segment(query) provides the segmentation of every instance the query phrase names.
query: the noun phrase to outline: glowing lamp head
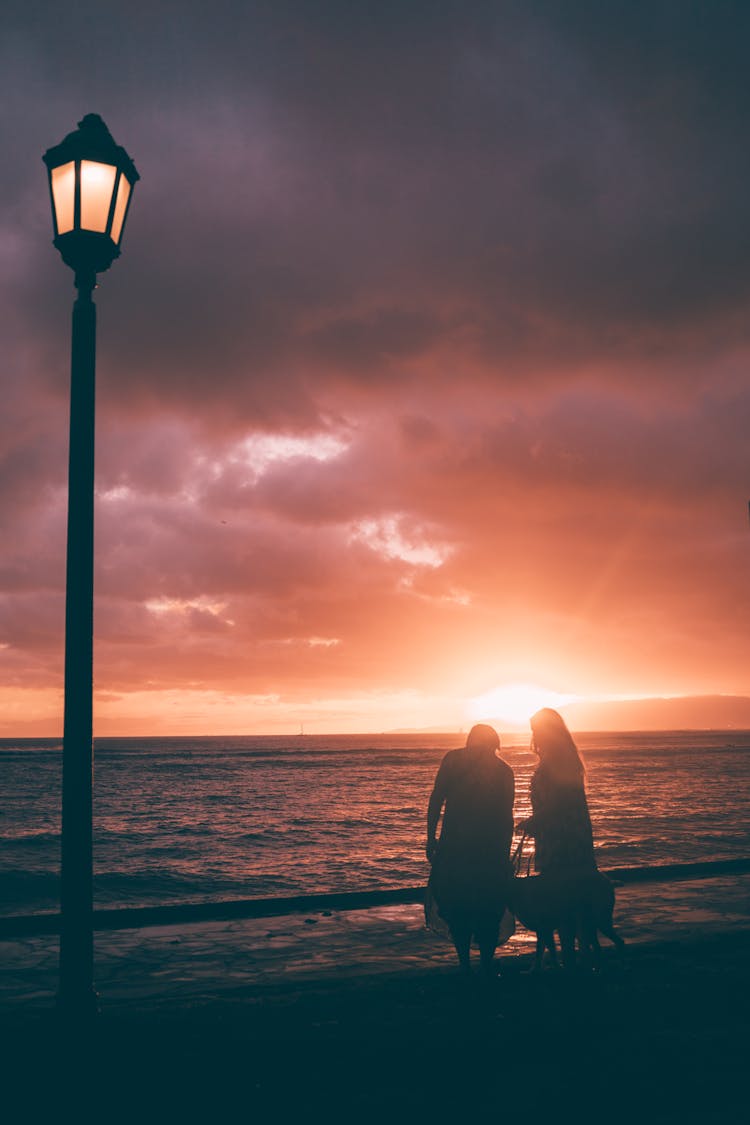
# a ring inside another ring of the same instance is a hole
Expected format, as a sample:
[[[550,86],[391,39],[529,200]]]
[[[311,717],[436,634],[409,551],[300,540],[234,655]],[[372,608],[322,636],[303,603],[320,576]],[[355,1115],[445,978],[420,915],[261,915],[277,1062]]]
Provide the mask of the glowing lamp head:
[[[134,186],[139,177],[134,164],[124,149],[116,144],[101,118],[95,114],[88,114],[79,122],[77,130],[44,154],[43,159],[48,169],[53,219],[54,243],[66,264],[80,274],[95,274],[106,270],[120,253],[120,246]]]

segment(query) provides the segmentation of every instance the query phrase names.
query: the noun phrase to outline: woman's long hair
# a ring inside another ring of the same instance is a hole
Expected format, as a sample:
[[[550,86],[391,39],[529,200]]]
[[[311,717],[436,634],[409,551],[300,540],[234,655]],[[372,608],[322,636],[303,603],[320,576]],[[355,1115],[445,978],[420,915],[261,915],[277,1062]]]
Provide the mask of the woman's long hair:
[[[538,755],[541,767],[562,784],[584,786],[585,767],[577,747],[561,715],[551,708],[543,708],[534,714],[530,721],[532,732],[532,748]]]

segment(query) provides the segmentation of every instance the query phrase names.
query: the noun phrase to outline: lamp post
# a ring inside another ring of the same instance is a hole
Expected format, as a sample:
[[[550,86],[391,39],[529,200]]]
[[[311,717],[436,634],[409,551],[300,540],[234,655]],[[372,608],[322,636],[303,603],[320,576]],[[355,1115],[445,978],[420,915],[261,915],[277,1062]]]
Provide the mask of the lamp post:
[[[113,139],[99,115],[88,114],[60,144],[49,149],[43,156],[49,175],[55,245],[66,264],[74,270],[77,293],[72,318],[68,516],[67,536],[61,874],[61,923],[58,1004],[67,1015],[86,1016],[97,1011],[97,999],[93,984],[93,864],[92,831],[93,763],[92,699],[93,683],[93,584],[96,307],[92,299],[97,273],[105,271],[119,255],[122,236],[135,182],[140,178],[130,157]]]

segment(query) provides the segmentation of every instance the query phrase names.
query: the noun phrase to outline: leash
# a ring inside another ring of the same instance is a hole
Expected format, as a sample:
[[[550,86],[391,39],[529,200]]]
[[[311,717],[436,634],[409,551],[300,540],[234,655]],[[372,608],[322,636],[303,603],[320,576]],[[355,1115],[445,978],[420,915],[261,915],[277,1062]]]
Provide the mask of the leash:
[[[532,850],[524,857],[523,851],[525,842],[529,838],[526,832],[522,831],[520,838],[511,858],[513,872],[515,876],[521,876],[525,857],[526,861],[526,869],[525,876],[528,877],[531,872]]]

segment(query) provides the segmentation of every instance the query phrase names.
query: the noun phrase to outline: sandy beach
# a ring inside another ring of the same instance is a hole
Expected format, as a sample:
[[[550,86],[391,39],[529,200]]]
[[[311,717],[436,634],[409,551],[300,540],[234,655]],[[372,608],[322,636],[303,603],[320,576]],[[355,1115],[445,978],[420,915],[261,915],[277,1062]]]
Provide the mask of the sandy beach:
[[[424,929],[418,907],[397,907],[98,933],[95,971],[103,1009],[91,1032],[64,1030],[54,1014],[57,944],[52,936],[5,942],[0,1013],[9,1092],[23,1099],[25,1120],[44,1120],[62,1097],[108,1107],[105,1119],[136,1115],[143,1120],[212,1120],[231,1109],[232,1120],[292,1120],[322,1113],[329,1118],[468,1118],[474,1110],[543,1121],[548,1112],[637,1121],[730,1121],[738,1118],[747,1041],[749,878],[693,884],[704,905],[698,916],[688,886],[619,889],[620,928],[629,941],[629,963],[622,969],[608,949],[601,974],[529,973],[530,936],[520,931],[498,954],[499,978],[489,986],[459,978],[450,946]],[[691,912],[680,913],[679,902],[691,903]]]

